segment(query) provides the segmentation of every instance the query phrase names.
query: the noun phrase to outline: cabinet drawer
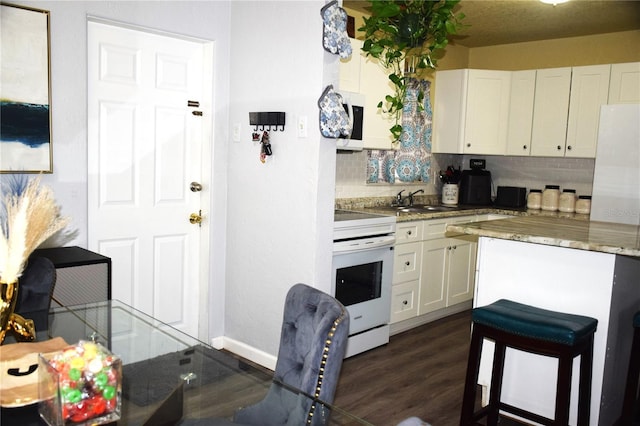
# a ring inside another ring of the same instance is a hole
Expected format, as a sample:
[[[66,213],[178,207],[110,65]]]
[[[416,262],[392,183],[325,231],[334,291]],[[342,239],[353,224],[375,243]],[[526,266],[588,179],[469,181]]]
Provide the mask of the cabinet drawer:
[[[391,311],[391,323],[397,322],[412,318],[417,315],[417,302],[419,283],[417,280],[403,283],[392,286]]]
[[[414,221],[410,222],[396,223],[396,244],[401,244],[409,242],[419,241],[421,239],[423,227],[423,221]]]
[[[399,283],[414,280],[418,280],[420,276],[422,256],[422,245],[419,241],[414,243],[411,243],[396,245],[394,251],[394,260],[393,283]]]
[[[449,224],[472,222],[476,221],[476,215],[465,216],[451,217],[443,219],[438,219],[428,220],[424,221],[423,225],[422,240],[430,240],[437,239],[445,237],[446,227]]]

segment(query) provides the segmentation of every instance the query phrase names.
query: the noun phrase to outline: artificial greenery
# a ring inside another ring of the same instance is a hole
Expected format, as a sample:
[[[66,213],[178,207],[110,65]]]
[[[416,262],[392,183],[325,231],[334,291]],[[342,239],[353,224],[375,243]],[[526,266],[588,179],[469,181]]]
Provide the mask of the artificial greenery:
[[[406,88],[406,79],[410,76],[405,73],[405,63],[411,73],[427,69],[435,69],[439,53],[448,45],[450,35],[455,35],[462,26],[463,13],[453,13],[453,9],[461,0],[368,0],[371,4],[371,17],[364,17],[364,25],[357,30],[364,32],[364,43],[362,49],[366,55],[377,59],[390,73],[389,77],[395,91],[378,104],[378,108],[395,118],[395,124],[390,130],[396,143],[400,138],[402,131],[401,120]],[[423,106],[424,92],[418,94],[418,106]]]

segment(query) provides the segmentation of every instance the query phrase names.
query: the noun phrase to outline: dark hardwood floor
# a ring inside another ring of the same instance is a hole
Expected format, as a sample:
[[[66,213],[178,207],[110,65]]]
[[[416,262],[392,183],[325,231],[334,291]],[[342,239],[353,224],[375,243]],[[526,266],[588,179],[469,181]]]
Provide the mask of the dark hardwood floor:
[[[395,425],[406,417],[416,416],[436,426],[449,426],[458,425],[464,385],[471,327],[471,312],[467,311],[413,329],[391,337],[389,344],[344,360],[334,404],[376,425]]]

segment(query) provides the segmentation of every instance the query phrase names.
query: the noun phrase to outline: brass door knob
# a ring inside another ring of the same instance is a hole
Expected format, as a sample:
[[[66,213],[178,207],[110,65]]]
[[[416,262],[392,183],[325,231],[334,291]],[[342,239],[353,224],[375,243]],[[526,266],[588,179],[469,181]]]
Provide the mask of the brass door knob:
[[[200,225],[202,221],[201,211],[198,212],[200,213],[192,213],[189,218],[190,223],[192,224],[196,224]]]
[[[190,186],[190,190],[193,192],[198,192],[202,190],[202,186],[200,183],[196,182],[191,182]]]

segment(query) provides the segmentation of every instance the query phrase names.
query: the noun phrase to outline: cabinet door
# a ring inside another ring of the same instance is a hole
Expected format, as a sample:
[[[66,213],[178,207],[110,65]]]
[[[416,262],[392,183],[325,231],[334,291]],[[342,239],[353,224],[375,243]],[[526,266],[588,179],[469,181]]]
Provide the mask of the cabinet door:
[[[423,250],[422,271],[420,283],[418,314],[421,315],[446,307],[446,286],[448,266],[448,252],[450,251],[449,238],[433,240],[423,242]]]
[[[469,70],[464,136],[464,153],[496,155],[505,153],[506,147],[510,96],[511,72],[505,71],[481,70]]]
[[[377,106],[379,102],[384,100],[386,96],[394,92],[393,86],[389,78],[389,72],[380,64],[378,60],[370,57],[361,57],[360,86],[360,93],[365,96],[364,123],[364,137],[363,135],[364,148],[373,149],[383,149],[388,150],[393,148],[393,139],[390,129],[395,123],[395,120],[387,114],[383,114],[380,108]]]
[[[467,78],[469,70],[461,69],[459,70],[448,70],[436,72],[435,81],[435,90],[433,116],[433,132],[432,153],[463,153],[464,121],[466,109]]]
[[[414,243],[400,244],[395,246],[394,251],[394,263],[393,280],[392,279],[393,284],[420,279],[422,256],[422,245],[419,241]]]
[[[640,103],[640,62],[629,63],[611,64],[611,73],[608,104],[631,103]]]
[[[601,65],[577,67],[572,68],[571,87],[565,157],[595,158],[598,132],[598,128],[601,106],[607,104],[609,88],[610,73],[611,65]]]
[[[412,318],[417,316],[418,298],[418,290],[419,282],[418,280],[392,285],[391,310],[390,321],[393,323]]]
[[[531,155],[540,156],[564,156],[565,151],[571,76],[571,68],[558,68],[537,70],[532,133]]]
[[[353,53],[350,57],[345,59],[341,58],[339,60],[339,90],[357,93],[360,93],[360,70],[362,57],[361,50],[363,43],[362,41],[355,39],[350,39]]]
[[[507,134],[506,155],[529,155],[531,148],[532,127],[535,89],[536,70],[514,71],[511,76],[511,84],[508,127]]]
[[[449,259],[448,264],[447,297],[446,307],[473,299],[475,276],[475,271],[477,243],[458,239],[449,239],[450,250],[448,250]]]
[[[386,95],[393,93],[393,87],[388,77],[388,71],[375,59],[367,56],[362,51],[363,41],[356,39],[350,39],[353,51],[351,57],[347,59],[340,59],[339,74],[339,90],[357,93],[364,95],[365,99],[363,122],[363,140],[364,148],[371,149],[392,149],[393,139],[389,130],[394,124],[394,120],[386,114],[382,114],[381,110],[377,107],[378,103],[384,99]]]

